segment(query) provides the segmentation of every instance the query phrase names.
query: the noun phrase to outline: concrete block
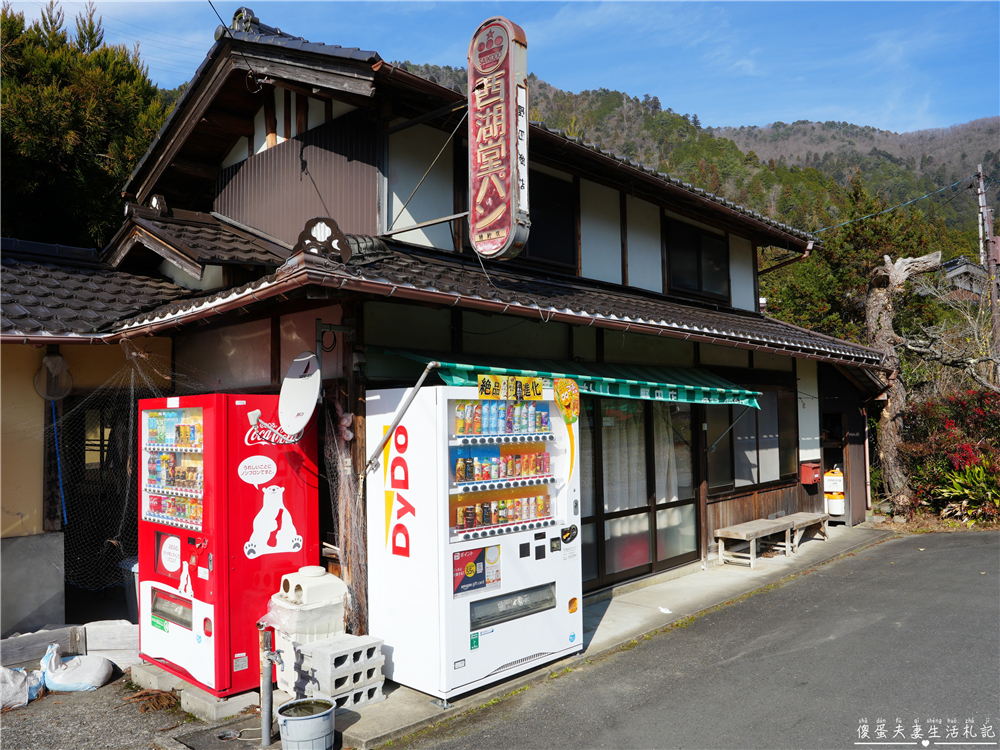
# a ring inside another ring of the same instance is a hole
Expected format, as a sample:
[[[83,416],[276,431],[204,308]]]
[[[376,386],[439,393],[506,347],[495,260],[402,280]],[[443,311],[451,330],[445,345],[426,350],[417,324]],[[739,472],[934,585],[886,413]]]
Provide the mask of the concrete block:
[[[142,662],[138,665],[132,666],[130,679],[135,684],[145,689],[154,689],[164,691],[189,687],[191,686],[181,678],[154,664]]]
[[[381,652],[382,640],[369,636],[338,635],[334,637],[297,646],[293,663],[288,662],[284,673],[279,670],[279,686],[299,695],[337,695],[380,682],[384,679],[382,672],[385,659]]]
[[[180,691],[181,709],[205,721],[216,721],[237,715],[250,706],[259,706],[259,694],[256,690],[225,698],[218,698],[209,693],[191,685],[187,685]]]
[[[139,626],[126,620],[106,620],[87,623],[84,627],[86,634],[87,654],[91,653],[96,650],[126,650],[133,649],[138,653],[139,643]]]
[[[338,712],[354,710],[364,706],[380,702],[385,699],[383,689],[384,681],[356,690],[352,690],[343,694],[331,696],[317,693],[314,697],[327,699],[334,703]]]
[[[102,656],[110,660],[123,670],[142,663],[139,653],[139,639],[138,626],[126,620],[93,621],[84,626],[86,637],[87,654]]]

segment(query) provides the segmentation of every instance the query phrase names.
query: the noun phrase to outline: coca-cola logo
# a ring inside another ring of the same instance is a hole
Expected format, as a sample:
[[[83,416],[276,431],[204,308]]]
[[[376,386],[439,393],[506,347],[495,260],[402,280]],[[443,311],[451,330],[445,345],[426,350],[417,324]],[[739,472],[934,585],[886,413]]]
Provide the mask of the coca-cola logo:
[[[252,424],[245,436],[245,445],[250,446],[261,444],[280,445],[298,443],[304,433],[301,431],[293,435],[289,435],[282,430],[280,426],[269,423],[262,419],[258,419],[256,424]]]

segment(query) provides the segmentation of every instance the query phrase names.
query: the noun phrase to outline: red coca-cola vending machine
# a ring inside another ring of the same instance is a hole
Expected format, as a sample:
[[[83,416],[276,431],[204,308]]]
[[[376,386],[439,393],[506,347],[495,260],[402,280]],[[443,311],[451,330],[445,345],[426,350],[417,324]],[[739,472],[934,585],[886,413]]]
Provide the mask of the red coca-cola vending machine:
[[[317,448],[315,417],[298,434],[287,435],[279,425],[277,395],[211,395],[140,400],[139,580],[140,656],[221,698],[260,686],[258,619],[265,614],[269,597],[277,591],[282,575],[319,563]]]

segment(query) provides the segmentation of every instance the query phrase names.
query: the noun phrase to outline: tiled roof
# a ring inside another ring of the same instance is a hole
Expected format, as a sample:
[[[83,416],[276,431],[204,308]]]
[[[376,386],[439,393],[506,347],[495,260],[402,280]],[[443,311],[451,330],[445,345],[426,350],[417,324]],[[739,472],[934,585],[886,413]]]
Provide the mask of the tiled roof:
[[[0,333],[7,335],[61,335],[90,334],[107,330],[115,323],[135,315],[137,311],[147,311],[190,295],[188,291],[167,281],[123,273],[98,262],[93,251],[79,250],[73,258],[57,251],[57,246],[3,239],[2,243],[0,307]]]
[[[575,279],[534,276],[529,271],[509,270],[492,263],[485,269],[469,256],[389,245],[383,258],[361,265],[345,265],[337,259],[306,254],[294,256],[274,275],[237,289],[177,302],[132,318],[124,327],[176,325],[211,312],[215,307],[239,307],[278,293],[297,274],[307,274],[309,283],[404,299],[417,299],[473,309],[490,309],[500,313],[538,315],[542,321],[553,320],[707,342],[807,356],[860,366],[879,367],[883,355],[876,350],[812,332],[758,314],[736,312],[684,302],[670,297]],[[348,237],[351,242],[374,240]]]
[[[246,230],[232,222],[216,215],[196,212],[178,211],[168,216],[161,216],[155,210],[129,204],[127,208],[128,220],[109,245],[104,258],[115,257],[117,248],[132,235],[132,226],[143,228],[188,257],[202,265],[236,263],[274,267],[280,266],[290,253],[290,249],[280,242]]]

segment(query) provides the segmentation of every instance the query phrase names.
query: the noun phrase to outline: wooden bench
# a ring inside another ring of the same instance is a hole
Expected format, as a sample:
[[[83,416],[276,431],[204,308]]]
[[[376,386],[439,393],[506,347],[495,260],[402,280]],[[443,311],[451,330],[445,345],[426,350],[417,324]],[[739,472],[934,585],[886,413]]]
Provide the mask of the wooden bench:
[[[804,534],[809,527],[814,526],[818,526],[817,530],[825,542],[829,540],[828,531],[828,522],[832,516],[825,513],[813,513],[799,512],[784,517],[780,520],[789,520],[793,522],[792,531],[792,551],[797,552],[800,543]]]
[[[774,519],[761,519],[747,522],[715,530],[715,537],[719,539],[719,560],[721,565],[729,561],[743,560],[737,554],[731,553],[727,554],[725,550],[725,539],[730,539],[749,542],[749,565],[752,570],[755,566],[757,551],[757,539],[774,534],[784,532],[785,536],[785,556],[791,556],[791,542],[790,533],[794,523],[790,516]]]

